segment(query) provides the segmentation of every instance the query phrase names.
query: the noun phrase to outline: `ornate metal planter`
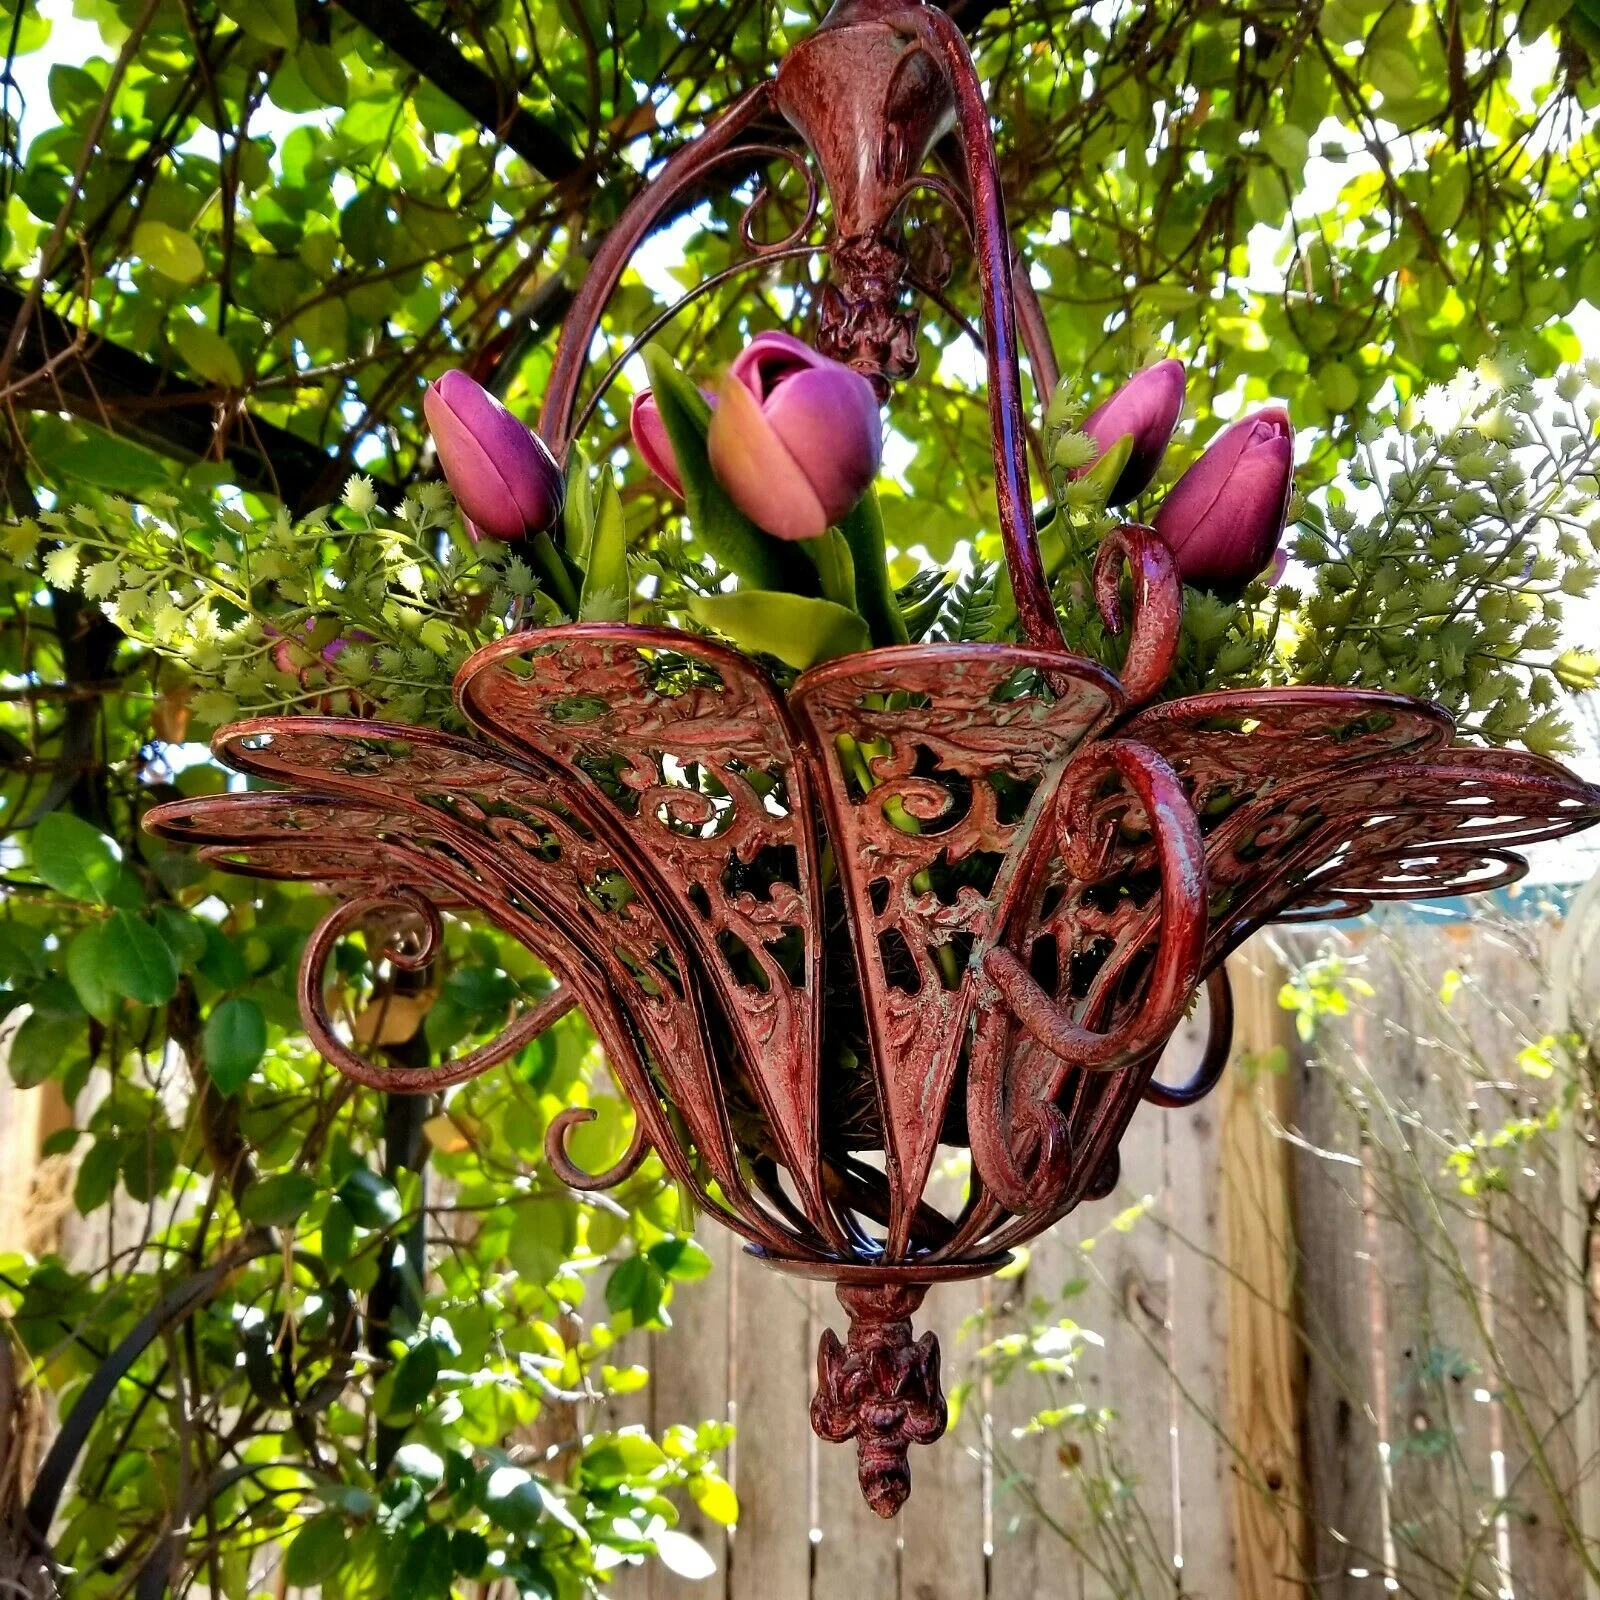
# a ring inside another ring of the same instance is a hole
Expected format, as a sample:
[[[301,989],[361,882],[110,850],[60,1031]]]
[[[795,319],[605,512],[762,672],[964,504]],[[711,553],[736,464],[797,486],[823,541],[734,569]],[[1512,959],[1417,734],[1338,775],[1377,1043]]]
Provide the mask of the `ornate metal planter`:
[[[218,736],[221,759],[282,789],[181,802],[152,811],[147,825],[229,869],[324,882],[342,897],[306,947],[300,999],[308,1030],[328,1059],[367,1085],[435,1091],[502,1062],[574,1003],[592,1022],[638,1118],[630,1150],[610,1172],[583,1173],[564,1150],[576,1108],[549,1129],[551,1165],[577,1189],[618,1183],[652,1150],[703,1207],[777,1269],[833,1280],[851,1320],[847,1343],[825,1334],[811,1419],[823,1438],[858,1441],[863,1493],[887,1517],[909,1494],[908,1445],[937,1439],[946,1421],[934,1338],[913,1339],[911,1319],[930,1283],[994,1271],[1009,1250],[1116,1183],[1118,1141],[1139,1103],[1190,1104],[1212,1088],[1229,1052],[1226,954],[1262,924],[1506,884],[1523,869],[1512,848],[1600,821],[1600,792],[1539,757],[1455,745],[1445,712],[1399,696],[1312,688],[1212,694],[1149,705],[1170,667],[1181,595],[1169,556],[1147,529],[1128,526],[1101,549],[1100,608],[1115,627],[1123,563],[1135,573],[1130,649],[1122,680],[1063,651],[1034,536],[1023,447],[1011,261],[981,95],[959,34],[941,13],[916,3],[849,3],[659,177],[598,256],[557,362],[543,431],[568,442],[578,373],[602,304],[662,200],[720,159],[759,110],[776,103],[817,151],[833,196],[835,282],[823,305],[825,339],[876,377],[903,375],[915,358],[895,215],[910,187],[935,181],[970,224],[983,272],[1000,514],[1027,645],[905,646],[832,661],[802,676],[785,696],[755,663],[696,635],[591,623],[514,634],[477,653],[458,674],[457,701],[481,739],[348,719],[309,717],[242,722]],[[374,915],[391,919],[394,961],[425,963],[447,910],[484,915],[539,955],[562,987],[497,1040],[438,1070],[390,1073],[354,1055],[325,1014],[322,973],[340,936]],[[1211,1038],[1187,1083],[1157,1081],[1160,1054],[1199,984],[1210,985]],[[940,1145],[971,1149],[971,1191],[958,1216],[934,1207],[926,1192]],[[931,143],[955,121],[962,131],[965,187],[918,176]],[[1054,365],[1025,303],[1036,372]]]

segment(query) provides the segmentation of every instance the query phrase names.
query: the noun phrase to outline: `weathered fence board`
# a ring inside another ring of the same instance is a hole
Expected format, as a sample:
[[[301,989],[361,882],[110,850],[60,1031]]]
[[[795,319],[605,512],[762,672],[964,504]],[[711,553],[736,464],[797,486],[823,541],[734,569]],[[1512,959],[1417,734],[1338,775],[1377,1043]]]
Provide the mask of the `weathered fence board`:
[[[1230,1485],[1224,1524],[1233,1538],[1192,1570],[1215,1594],[1233,1577],[1239,1593],[1272,1600],[1303,1596],[1306,1576],[1305,1484],[1301,1458],[1303,1419],[1301,1365],[1294,1335],[1294,1245],[1289,1148],[1277,1135],[1286,1109],[1287,1030],[1277,1001],[1278,973],[1250,959],[1235,961],[1236,1049],[1213,1111],[1204,1106],[1190,1116],[1217,1115],[1221,1120],[1220,1164],[1199,1169],[1197,1188],[1216,1188],[1224,1222],[1213,1258],[1226,1264],[1226,1274],[1212,1269],[1202,1281],[1226,1300],[1226,1326],[1212,1331],[1204,1348],[1224,1350],[1226,1385],[1219,1389],[1216,1413],[1230,1446]],[[1190,1130],[1169,1122],[1169,1138],[1196,1156],[1205,1148]]]
[[[809,1466],[815,1443],[807,1421],[814,1355],[810,1324],[811,1284],[771,1271],[739,1250],[734,1263],[733,1416],[738,1430],[729,1471],[740,1501],[740,1522],[730,1546],[729,1600],[810,1600],[813,1512]]]

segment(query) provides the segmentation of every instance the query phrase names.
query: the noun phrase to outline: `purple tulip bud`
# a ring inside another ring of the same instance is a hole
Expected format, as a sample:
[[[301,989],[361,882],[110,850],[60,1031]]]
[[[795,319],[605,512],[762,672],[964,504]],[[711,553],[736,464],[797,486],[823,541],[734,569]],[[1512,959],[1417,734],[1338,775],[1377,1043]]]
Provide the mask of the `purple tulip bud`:
[[[1225,592],[1238,590],[1269,567],[1285,525],[1292,486],[1292,432],[1286,411],[1275,407],[1243,418],[1222,431],[1167,495],[1154,520],[1155,530],[1172,551],[1184,582]]]
[[[565,486],[562,471],[544,441],[467,374],[454,369],[429,386],[424,398],[424,410],[442,468],[463,512],[480,534],[508,542],[554,527],[561,513]]]
[[[880,470],[883,428],[872,383],[849,367],[821,355],[796,338],[777,331],[757,336],[734,362],[724,380],[708,434],[708,455],[717,477],[740,510],[766,532],[782,539],[818,538],[855,506]]]
[[[1119,505],[1133,499],[1148,486],[1155,475],[1182,412],[1186,379],[1181,361],[1168,358],[1135,374],[1084,420],[1080,431],[1094,439],[1102,457],[1124,436],[1132,436],[1132,451],[1109,496],[1108,504]]]
[[[631,406],[630,425],[635,445],[648,468],[680,500],[684,492],[671,442],[652,392],[645,390],[635,395]]]

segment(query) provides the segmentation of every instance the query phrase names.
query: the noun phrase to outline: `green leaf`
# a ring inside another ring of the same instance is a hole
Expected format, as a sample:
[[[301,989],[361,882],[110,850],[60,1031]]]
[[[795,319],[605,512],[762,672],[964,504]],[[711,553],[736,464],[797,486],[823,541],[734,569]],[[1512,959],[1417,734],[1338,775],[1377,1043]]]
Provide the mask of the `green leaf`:
[[[757,589],[742,589],[732,593],[692,597],[687,604],[691,615],[702,624],[724,634],[746,653],[771,655],[800,670],[818,662],[870,649],[872,641],[867,624],[859,614],[824,599]]]
[[[68,945],[65,958],[65,969],[73,988],[86,1011],[102,1022],[109,1021],[118,1004],[118,995],[106,979],[102,927],[98,924],[90,924],[79,931]]]
[[[188,366],[211,383],[230,388],[238,388],[244,384],[244,370],[238,355],[225,338],[213,329],[180,316],[173,326],[170,338]]]
[[[409,1350],[396,1368],[387,1413],[389,1421],[403,1424],[427,1401],[438,1378],[440,1367],[440,1347],[430,1338],[422,1341]]]
[[[526,1537],[534,1531],[545,1510],[545,1499],[537,1482],[527,1470],[518,1466],[504,1465],[489,1472],[483,1486],[481,1508],[496,1525],[515,1535]]]
[[[450,1534],[450,1549],[452,1568],[457,1575],[471,1580],[481,1575],[489,1557],[490,1549],[488,1542],[480,1533],[458,1528]]]
[[[608,1277],[605,1292],[606,1305],[613,1314],[631,1316],[634,1327],[642,1327],[659,1321],[661,1316],[661,1302],[666,1283],[663,1274],[643,1255],[633,1255],[619,1264]]]
[[[677,1237],[662,1241],[649,1249],[649,1258],[667,1277],[679,1281],[697,1281],[709,1275],[713,1265],[711,1257],[693,1238]]]
[[[850,610],[858,610],[853,559],[849,546],[838,529],[829,528],[821,537],[795,541],[795,546],[811,563],[816,570],[822,596]]]
[[[883,515],[876,491],[870,486],[862,499],[838,527],[849,547],[854,567],[856,609],[867,623],[873,646],[908,643],[908,631],[897,601],[888,569]]]
[[[247,33],[269,45],[291,50],[298,43],[299,33],[295,0],[220,0],[219,9],[243,28]]]
[[[321,1254],[325,1263],[336,1270],[342,1268],[349,1259],[354,1242],[354,1223],[348,1208],[336,1195],[327,1208],[321,1231]]]
[[[579,605],[579,619],[585,621],[627,621],[629,605],[629,586],[626,555],[627,538],[624,514],[610,465],[602,469],[593,530],[584,561],[585,573]]]
[[[168,464],[151,450],[80,419],[69,422],[49,412],[37,418],[29,442],[40,470],[88,485],[130,495],[168,486],[173,478]]]
[[[1348,365],[1338,360],[1322,366],[1317,373],[1318,387],[1330,412],[1341,413],[1351,410],[1360,400],[1360,384],[1357,376]]]
[[[290,1172],[258,1180],[247,1189],[241,1201],[240,1210],[246,1220],[265,1226],[282,1226],[291,1223],[304,1213],[317,1193],[317,1184],[308,1174],[297,1172]]]
[[[134,255],[174,282],[188,286],[199,280],[205,272],[205,259],[202,251],[192,236],[164,222],[148,219],[137,224],[132,237],[132,250]]]
[[[1421,87],[1421,80],[1410,52],[1406,48],[1386,47],[1373,51],[1364,57],[1367,78],[1374,88],[1382,93],[1386,103],[1407,100],[1416,95]]]
[[[193,967],[204,956],[207,946],[204,925],[179,907],[169,904],[157,904],[153,913],[156,926],[178,960],[181,967]]]
[[[303,39],[296,52],[295,63],[305,84],[319,99],[329,105],[343,107],[348,103],[349,88],[347,75],[337,54],[332,49]]]
[[[101,951],[103,979],[110,988],[141,1005],[163,1005],[176,993],[179,975],[178,964],[170,948],[150,923],[119,909],[109,919],[102,937]]]
[[[643,351],[659,413],[670,440],[685,491],[686,507],[696,540],[717,562],[754,589],[815,591],[815,579],[804,559],[760,530],[734,506],[711,469],[705,443],[710,411],[704,398],[663,349],[652,343]]]
[[[41,977],[46,969],[43,957],[43,934],[41,930],[0,918],[0,981],[14,984]]]
[[[96,1139],[80,1163],[74,1186],[74,1205],[81,1215],[86,1216],[103,1206],[115,1190],[123,1155],[121,1139],[112,1137]]]
[[[321,1514],[303,1525],[288,1547],[284,1557],[284,1575],[289,1585],[296,1588],[311,1588],[319,1586],[336,1573],[345,1560],[348,1540],[346,1525],[342,1517],[332,1512]]]
[[[705,1515],[723,1526],[731,1526],[738,1522],[739,1504],[734,1490],[720,1475],[710,1472],[693,1474],[687,1481],[688,1492]]]
[[[248,982],[251,974],[243,955],[236,944],[213,924],[203,921],[199,924],[204,933],[205,949],[197,964],[198,972],[221,989],[237,988]]]
[[[400,1220],[402,1209],[398,1192],[392,1183],[367,1167],[358,1167],[345,1178],[338,1191],[339,1197],[348,1208],[354,1221],[361,1227],[376,1230],[390,1228]]]
[[[715,1560],[697,1541],[685,1534],[672,1530],[665,1530],[655,1536],[657,1555],[669,1571],[686,1580],[702,1581],[714,1575],[717,1569]]]
[[[34,870],[49,887],[71,899],[108,904],[112,887],[121,867],[110,841],[90,824],[67,812],[53,810],[34,827],[31,840]]]
[[[571,1203],[553,1196],[526,1199],[513,1209],[515,1218],[507,1248],[508,1259],[519,1274],[533,1284],[545,1284],[557,1274],[574,1247],[576,1239],[576,1209]]]
[[[31,1088],[45,1081],[56,1071],[73,1047],[83,1039],[84,1025],[82,1020],[36,1011],[23,1021],[10,1041],[8,1064],[12,1081],[20,1088]]]
[[[610,1435],[603,1435],[586,1448],[583,1455],[583,1467],[586,1478],[600,1484],[611,1485],[632,1479],[643,1479],[664,1465],[668,1459],[659,1445],[644,1432],[628,1431]]]
[[[254,1000],[244,997],[234,997],[223,1001],[213,1009],[205,1025],[203,1040],[206,1066],[212,1080],[225,1096],[231,1096],[247,1081],[265,1052],[267,1040],[266,1022],[260,1007]]]
[[[583,571],[587,570],[596,514],[595,499],[590,477],[590,463],[580,447],[574,443],[569,454],[563,515],[563,542],[566,555]]]

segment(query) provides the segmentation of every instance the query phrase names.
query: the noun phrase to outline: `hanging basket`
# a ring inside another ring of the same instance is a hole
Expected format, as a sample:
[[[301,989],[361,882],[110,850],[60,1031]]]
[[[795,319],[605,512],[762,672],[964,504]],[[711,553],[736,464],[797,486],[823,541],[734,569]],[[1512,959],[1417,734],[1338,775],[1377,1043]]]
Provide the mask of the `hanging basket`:
[[[1114,631],[1124,565],[1135,579],[1123,679],[1064,651],[1033,534],[1014,334],[1017,290],[980,91],[958,31],[930,6],[850,3],[659,175],[596,257],[553,371],[545,437],[568,443],[578,375],[604,300],[662,204],[728,155],[758,113],[777,105],[816,151],[834,201],[834,282],[822,304],[824,342],[879,380],[904,375],[914,360],[895,217],[934,140],[956,124],[966,157],[965,188],[948,192],[969,220],[982,272],[1000,516],[1025,644],[898,646],[826,662],[782,692],[758,665],[724,646],[678,631],[591,623],[512,633],[465,662],[455,696],[477,739],[367,721],[313,716],[245,721],[217,736],[222,761],[279,789],[176,802],[151,811],[146,826],[231,871],[325,883],[341,897],[306,945],[301,1010],[317,1048],[359,1082],[392,1091],[434,1092],[505,1061],[574,1004],[584,1010],[637,1117],[630,1149],[608,1172],[583,1172],[565,1150],[579,1107],[554,1119],[546,1153],[562,1180],[583,1191],[621,1183],[651,1151],[705,1210],[775,1269],[836,1282],[849,1338],[824,1333],[811,1421],[826,1440],[857,1439],[864,1496],[891,1516],[909,1495],[908,1449],[944,1430],[937,1343],[910,1322],[929,1284],[994,1272],[1016,1247],[1116,1184],[1119,1141],[1140,1102],[1186,1106],[1213,1088],[1229,1052],[1231,1020],[1224,958],[1271,921],[1359,914],[1376,902],[1498,888],[1523,871],[1514,849],[1600,821],[1600,791],[1541,757],[1453,744],[1452,720],[1438,707],[1391,694],[1314,688],[1214,693],[1153,704],[1176,649],[1181,591],[1169,556],[1148,529],[1126,526],[1101,548],[1096,595]],[[491,1043],[437,1069],[391,1072],[354,1054],[326,1015],[323,973],[341,936],[379,914],[394,928],[389,958],[415,967],[432,956],[446,911],[486,917],[545,962],[561,987]],[[1210,1032],[1202,1062],[1184,1083],[1157,1079],[1157,1060],[1202,984],[1209,988]],[[971,1151],[971,1185],[957,1215],[941,1210],[928,1191],[941,1145]],[[1023,324],[1037,374],[1054,365],[1025,302]]]

